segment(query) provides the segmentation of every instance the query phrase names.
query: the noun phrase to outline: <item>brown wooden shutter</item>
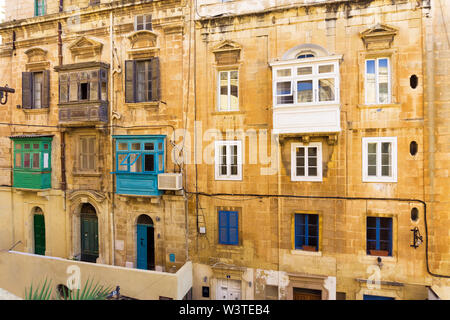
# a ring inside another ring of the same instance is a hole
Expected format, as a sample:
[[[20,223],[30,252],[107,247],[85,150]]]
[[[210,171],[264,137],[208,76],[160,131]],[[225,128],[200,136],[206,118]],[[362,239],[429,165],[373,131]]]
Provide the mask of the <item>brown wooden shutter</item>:
[[[89,161],[88,168],[91,170],[95,170],[95,162],[96,158],[95,145],[96,139],[95,137],[91,137],[88,139],[89,149],[89,157],[88,155]]]
[[[159,101],[161,97],[160,90],[160,82],[161,84],[160,77],[160,66],[159,59],[158,57],[154,57],[151,61],[151,65],[152,83],[152,101]]]
[[[42,103],[41,104],[42,108],[49,108],[50,104],[50,72],[49,70],[45,70],[44,72],[43,70],[43,86],[42,84],[43,89],[41,93],[42,97],[41,98]]]
[[[127,103],[131,103],[136,102],[136,88],[135,90],[136,84],[136,80],[135,82],[136,76],[136,66],[135,68],[136,62],[132,60],[128,60],[126,61],[125,62],[125,100]]]
[[[87,169],[87,146],[88,143],[87,142],[88,139],[81,137],[80,140],[80,162],[79,169],[82,171],[86,171]]]
[[[27,109],[31,109],[33,106],[33,73],[31,72],[23,72],[22,75],[22,108]]]

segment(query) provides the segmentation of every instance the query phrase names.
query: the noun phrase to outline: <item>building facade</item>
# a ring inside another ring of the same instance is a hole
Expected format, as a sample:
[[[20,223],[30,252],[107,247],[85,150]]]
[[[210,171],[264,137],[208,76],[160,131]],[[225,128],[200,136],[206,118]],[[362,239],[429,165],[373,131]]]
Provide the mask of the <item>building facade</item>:
[[[426,299],[431,291],[444,299],[449,293],[449,216],[446,210],[449,161],[446,116],[450,42],[445,22],[450,8],[440,1],[391,0],[276,1],[17,1],[11,2],[0,30],[3,42],[0,52],[1,83],[17,90],[1,109],[0,169],[1,249],[130,268],[175,273],[190,260],[193,265],[192,299]]]

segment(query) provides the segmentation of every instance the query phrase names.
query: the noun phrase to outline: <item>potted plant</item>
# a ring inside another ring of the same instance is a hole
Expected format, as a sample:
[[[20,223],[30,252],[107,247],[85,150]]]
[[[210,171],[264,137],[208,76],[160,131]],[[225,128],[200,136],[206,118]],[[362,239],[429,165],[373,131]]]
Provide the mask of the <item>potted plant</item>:
[[[389,256],[389,251],[385,250],[373,250],[373,249],[369,251],[370,253],[370,255],[381,256]]]
[[[315,251],[313,252],[317,251],[317,247],[315,246],[303,245],[302,248],[302,250],[307,251]]]

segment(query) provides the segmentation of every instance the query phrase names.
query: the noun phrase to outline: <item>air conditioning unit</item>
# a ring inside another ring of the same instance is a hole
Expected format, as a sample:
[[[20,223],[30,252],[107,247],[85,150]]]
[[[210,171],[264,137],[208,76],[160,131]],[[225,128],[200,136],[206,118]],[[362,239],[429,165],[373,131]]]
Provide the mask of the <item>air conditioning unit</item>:
[[[182,185],[182,174],[180,173],[167,173],[163,174],[159,174],[158,177],[158,189],[161,190],[182,190],[183,186]]]

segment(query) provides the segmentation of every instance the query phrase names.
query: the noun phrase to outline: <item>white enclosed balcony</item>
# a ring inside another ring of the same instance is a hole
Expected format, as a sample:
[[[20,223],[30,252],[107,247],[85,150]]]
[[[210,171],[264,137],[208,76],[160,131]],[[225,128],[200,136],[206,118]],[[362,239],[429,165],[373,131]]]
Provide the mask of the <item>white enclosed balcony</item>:
[[[272,62],[271,65],[273,73],[273,133],[278,134],[332,133],[340,132],[340,82],[339,63],[342,57],[341,55],[329,55],[323,48],[313,45],[302,45],[288,51],[281,60]]]

